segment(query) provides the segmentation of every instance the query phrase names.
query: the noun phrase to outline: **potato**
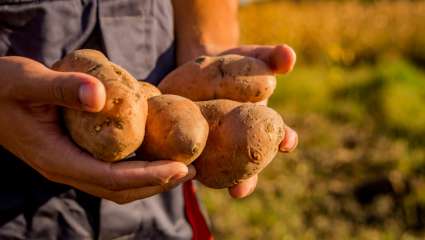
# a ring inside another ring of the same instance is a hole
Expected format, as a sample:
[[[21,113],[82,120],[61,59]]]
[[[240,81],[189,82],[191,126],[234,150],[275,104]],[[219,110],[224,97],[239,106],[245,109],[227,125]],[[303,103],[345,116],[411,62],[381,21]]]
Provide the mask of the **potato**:
[[[148,99],[155,96],[161,95],[161,91],[158,88],[151,84],[147,82],[141,81],[139,81],[140,92],[141,90],[144,96],[145,95]]]
[[[155,86],[149,83],[142,80],[139,80],[138,83],[139,91],[141,91],[142,95],[146,97],[148,99],[151,97],[159,95],[161,95],[161,91]],[[126,75],[131,76],[131,74],[127,72],[127,71],[117,64],[111,63],[114,68],[119,71],[125,74]]]
[[[98,159],[110,162],[117,161],[123,159],[135,151],[142,143],[144,136],[148,108],[146,99],[139,90],[138,82],[127,72],[120,67],[112,63],[99,51],[86,49],[75,51],[67,55],[61,60],[54,64],[53,70],[68,72],[73,71],[86,73],[95,77],[101,81],[105,87],[106,91],[106,103],[101,112],[94,113],[74,110],[72,109],[64,109],[64,122],[74,142]]]
[[[173,71],[164,78],[159,85],[161,92],[165,94],[173,94],[183,96],[194,101],[200,101],[216,99],[229,99],[241,102],[259,102],[270,97],[274,90],[276,85],[276,79],[269,67],[262,61],[254,58],[237,55],[225,55],[216,57],[202,56],[193,61],[187,63]]]
[[[205,185],[212,188],[221,188],[230,187],[258,173],[274,158],[278,151],[278,147],[284,136],[284,122],[278,113],[268,107],[250,103],[240,103],[228,100],[213,100],[204,102],[197,102],[204,116],[209,122],[210,130],[206,146],[204,150],[198,159],[194,163],[197,173],[197,179]]]
[[[215,128],[219,123],[221,118],[235,108],[243,104],[243,103],[238,102],[230,100],[222,99],[216,99],[218,100],[200,101],[195,103],[199,106],[199,107],[203,115],[208,122],[210,130],[211,129],[215,129]]]
[[[186,98],[174,95],[160,95],[148,99],[148,110],[149,114],[147,119],[145,139],[140,149],[137,153],[142,159],[153,160],[174,160],[184,163],[188,165],[200,155],[205,146],[207,140],[209,127],[198,106],[193,102]]]

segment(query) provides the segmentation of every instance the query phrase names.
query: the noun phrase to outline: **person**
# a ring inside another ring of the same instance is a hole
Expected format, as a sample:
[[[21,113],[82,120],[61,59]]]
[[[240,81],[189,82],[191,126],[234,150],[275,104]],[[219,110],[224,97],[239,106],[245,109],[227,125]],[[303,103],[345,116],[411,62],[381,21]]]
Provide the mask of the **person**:
[[[201,239],[195,232],[194,223],[189,221],[187,200],[183,194],[182,182],[188,183],[196,174],[194,168],[168,159],[154,162],[146,162],[141,159],[111,163],[96,160],[73,144],[63,129],[60,116],[61,107],[93,112],[101,111],[105,101],[105,88],[96,78],[82,73],[64,73],[51,70],[47,67],[71,51],[82,48],[100,49],[110,60],[124,67],[137,78],[156,84],[172,69],[200,55],[213,55],[232,53],[256,57],[266,62],[276,74],[289,72],[295,64],[295,54],[291,48],[285,45],[265,46],[238,46],[239,30],[237,18],[238,0],[178,0],[168,1],[138,0],[80,0],[58,1],[36,0],[7,0],[0,3],[0,144],[0,239]],[[255,176],[229,189],[230,195],[236,198],[246,197],[254,190],[257,180]],[[279,147],[281,151],[288,152],[294,149],[297,143],[297,133],[288,127],[285,138]]]

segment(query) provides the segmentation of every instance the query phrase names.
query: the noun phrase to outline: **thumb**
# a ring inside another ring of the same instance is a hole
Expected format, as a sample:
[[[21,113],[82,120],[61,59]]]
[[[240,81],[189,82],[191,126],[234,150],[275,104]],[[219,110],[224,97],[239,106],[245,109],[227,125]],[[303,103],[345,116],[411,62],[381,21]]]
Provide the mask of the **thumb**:
[[[95,112],[102,110],[104,106],[106,98],[106,93],[105,88],[101,82],[96,78],[87,74],[75,72],[60,72],[47,69],[38,74],[32,74],[32,77],[24,79],[17,92],[16,96],[27,101],[34,101],[48,104],[52,104],[66,107],[74,109]]]
[[[53,104],[76,109],[94,112],[102,110],[104,106],[106,98],[106,93],[104,85],[96,78],[87,74],[74,72],[61,72],[51,71],[51,75],[46,82],[47,84],[46,88],[40,90],[45,92],[46,102]]]
[[[20,101],[39,103],[53,104],[85,111],[99,111],[103,108],[106,98],[106,93],[105,88],[101,82],[94,77],[87,74],[74,72],[62,72],[54,71],[33,60],[21,57],[6,57],[1,59],[0,70],[1,73],[9,73],[0,76],[0,81],[7,96]]]
[[[274,73],[279,74],[285,74],[291,71],[295,65],[296,59],[296,53],[292,48],[287,45],[283,44],[284,45],[247,45],[225,51],[225,52],[221,54],[237,54],[256,58],[263,61],[272,69]]]

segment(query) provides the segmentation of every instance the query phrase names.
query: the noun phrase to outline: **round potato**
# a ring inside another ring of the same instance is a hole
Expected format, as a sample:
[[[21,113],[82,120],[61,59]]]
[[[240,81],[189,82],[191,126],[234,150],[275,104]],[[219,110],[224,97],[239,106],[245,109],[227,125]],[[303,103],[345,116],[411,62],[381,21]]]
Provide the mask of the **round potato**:
[[[159,85],[161,92],[165,94],[173,94],[183,96],[195,101],[202,101],[216,99],[228,99],[243,102],[259,102],[269,98],[272,94],[276,85],[276,79],[271,70],[263,61],[249,57],[237,55],[224,55],[215,57],[202,56],[181,66],[166,76]]]
[[[210,126],[210,130],[209,135],[205,149],[198,159],[194,162],[197,172],[197,179],[205,185],[212,188],[221,188],[230,187],[250,177],[259,172],[274,158],[278,151],[278,147],[284,136],[284,122],[278,113],[268,107],[254,104],[242,104],[227,100],[210,101],[198,103],[204,116],[208,119]]]
[[[148,99],[148,108],[149,114],[147,119],[145,139],[138,153],[142,159],[151,160],[174,160],[184,163],[188,165],[200,155],[205,146],[207,140],[209,127],[207,122],[200,111],[199,107],[193,102],[186,98],[174,95],[159,95]]]
[[[68,72],[81,72],[89,74],[95,77],[101,81],[105,87],[106,91],[106,102],[102,111],[94,113],[64,108],[64,122],[73,140],[81,147],[86,150],[98,159],[110,162],[117,161],[125,158],[132,153],[140,146],[143,141],[148,108],[146,99],[139,90],[139,86],[136,80],[129,73],[118,66],[112,63],[100,52],[95,50],[84,49],[72,52],[53,65],[53,70]]]

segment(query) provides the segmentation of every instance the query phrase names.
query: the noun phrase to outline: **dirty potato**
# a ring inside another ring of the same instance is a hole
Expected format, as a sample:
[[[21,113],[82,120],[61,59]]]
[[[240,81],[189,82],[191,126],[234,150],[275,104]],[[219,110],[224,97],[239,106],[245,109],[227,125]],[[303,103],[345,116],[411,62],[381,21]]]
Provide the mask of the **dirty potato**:
[[[148,99],[155,96],[161,95],[161,91],[155,86],[147,82],[141,81],[139,81],[139,84],[140,90],[144,96],[146,96]]]
[[[210,130],[206,146],[203,152],[198,159],[194,162],[197,172],[197,179],[205,185],[212,188],[221,188],[230,187],[258,173],[274,158],[278,151],[278,147],[284,136],[284,122],[278,113],[268,107],[249,103],[240,103],[228,100],[210,100],[212,101],[198,102],[202,113],[209,123]]]
[[[215,57],[202,56],[181,66],[166,76],[159,85],[161,92],[165,94],[173,94],[183,96],[194,101],[202,101],[216,99],[228,99],[243,102],[259,102],[268,99],[272,94],[276,85],[276,79],[271,70],[263,61],[249,57],[237,55],[224,55]]]
[[[81,111],[70,109],[64,109],[64,122],[74,142],[100,160],[111,162],[123,159],[136,150],[143,141],[148,108],[146,99],[139,90],[138,82],[127,72],[120,67],[112,63],[99,51],[87,49],[72,52],[53,65],[54,70],[66,72],[81,72],[89,74],[95,77],[101,81],[105,87],[106,91],[106,102],[104,108],[99,112],[94,113]]]
[[[174,95],[159,95],[148,99],[148,110],[149,114],[147,119],[145,139],[138,153],[139,157],[149,160],[174,160],[184,163],[188,165],[200,155],[205,146],[207,140],[209,127],[207,122],[200,111],[199,107],[193,102],[186,98]]]

